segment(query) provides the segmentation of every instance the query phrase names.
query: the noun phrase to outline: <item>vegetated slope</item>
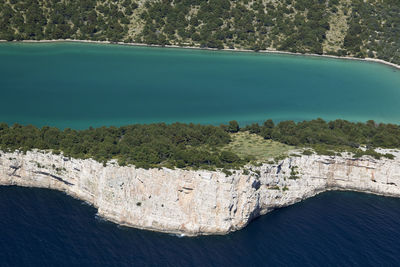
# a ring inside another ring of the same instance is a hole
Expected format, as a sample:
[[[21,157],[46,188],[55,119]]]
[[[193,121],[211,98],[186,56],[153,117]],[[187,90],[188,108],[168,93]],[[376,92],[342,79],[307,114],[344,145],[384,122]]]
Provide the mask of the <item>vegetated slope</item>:
[[[332,121],[328,123],[321,119],[296,123],[292,121],[283,121],[275,125],[272,120],[267,120],[263,125],[253,124],[240,129],[237,121],[231,121],[228,125],[212,126],[176,123],[168,125],[163,123],[144,125],[133,125],[118,127],[111,127],[91,128],[84,130],[67,129],[63,130],[46,126],[41,128],[30,125],[24,126],[17,124],[10,126],[4,123],[0,123],[0,149],[5,151],[14,150],[28,151],[33,149],[52,150],[54,154],[62,151],[64,155],[76,158],[92,158],[98,161],[106,162],[111,159],[117,159],[120,165],[132,164],[136,166],[145,168],[156,167],[205,169],[214,170],[218,168],[225,169],[235,169],[240,168],[251,161],[262,162],[284,157],[286,153],[296,147],[301,148],[304,153],[313,153],[309,148],[313,148],[317,153],[332,155],[343,152],[353,152],[356,158],[365,154],[378,158],[382,156],[393,158],[390,154],[383,155],[374,151],[373,147],[392,148],[400,148],[400,126],[391,124],[377,124],[372,121],[365,123],[354,123],[342,120]],[[365,150],[360,149],[360,145],[364,145],[369,149]],[[249,136],[249,134],[262,136]]]
[[[168,125],[163,123],[146,125],[134,125],[119,127],[112,127],[90,128],[86,130],[61,129],[50,127],[38,128],[32,125],[24,126],[17,124],[10,127],[3,123],[0,127],[0,148],[6,150],[13,150],[17,149],[25,151],[36,148],[44,150],[51,149],[55,153],[62,151],[64,155],[76,158],[92,158],[101,162],[105,162],[111,159],[117,159],[120,165],[133,164],[139,167],[147,168],[152,167],[184,167],[212,169],[216,168],[235,168],[243,165],[246,161],[239,158],[236,154],[220,149],[231,141],[229,133],[220,127],[176,123]]]
[[[400,2],[396,0],[260,0],[253,1],[245,0],[166,0],[144,1],[124,0],[0,0],[0,39],[13,40],[31,39],[35,40],[48,39],[67,39],[121,41],[165,45],[169,44],[218,48],[240,48],[256,50],[273,49],[292,52],[326,54],[378,58],[400,64]]]
[[[378,158],[382,156],[373,149],[378,147],[385,148],[400,148],[400,126],[393,124],[376,123],[370,120],[365,123],[357,123],[339,119],[334,121],[327,122],[321,119],[299,122],[289,121],[282,121],[275,125],[272,120],[266,120],[262,126],[256,123],[240,129],[261,136],[265,139],[270,139],[288,145],[306,148],[312,148],[319,154],[335,155],[335,154],[346,151],[354,153],[356,157],[366,154]],[[365,146],[366,150],[359,150],[360,145]],[[390,155],[384,155],[390,158]]]

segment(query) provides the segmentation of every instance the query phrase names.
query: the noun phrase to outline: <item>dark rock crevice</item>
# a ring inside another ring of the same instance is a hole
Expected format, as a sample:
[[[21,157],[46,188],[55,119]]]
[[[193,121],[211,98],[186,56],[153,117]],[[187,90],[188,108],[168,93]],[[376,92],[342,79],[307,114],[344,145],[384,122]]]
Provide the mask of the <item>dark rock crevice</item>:
[[[47,172],[40,171],[36,171],[33,173],[40,174],[44,175],[49,176],[59,181],[64,183],[65,184],[69,186],[74,185],[74,184],[67,181],[58,176],[51,174]]]

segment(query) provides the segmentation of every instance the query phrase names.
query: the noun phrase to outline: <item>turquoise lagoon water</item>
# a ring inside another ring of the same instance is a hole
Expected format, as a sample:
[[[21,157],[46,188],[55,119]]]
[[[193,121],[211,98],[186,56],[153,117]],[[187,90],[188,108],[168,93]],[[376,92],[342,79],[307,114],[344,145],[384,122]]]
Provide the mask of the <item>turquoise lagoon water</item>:
[[[242,123],[261,122],[269,117],[277,121],[286,119],[301,120],[321,117],[328,120],[342,118],[354,121],[364,121],[371,119],[381,122],[400,123],[400,71],[382,64],[314,57],[211,51],[71,43],[21,44],[2,43],[0,47],[0,121],[11,123],[33,124],[38,126],[49,125],[60,127],[83,128],[94,126],[158,122],[187,122],[219,124],[235,119]]]

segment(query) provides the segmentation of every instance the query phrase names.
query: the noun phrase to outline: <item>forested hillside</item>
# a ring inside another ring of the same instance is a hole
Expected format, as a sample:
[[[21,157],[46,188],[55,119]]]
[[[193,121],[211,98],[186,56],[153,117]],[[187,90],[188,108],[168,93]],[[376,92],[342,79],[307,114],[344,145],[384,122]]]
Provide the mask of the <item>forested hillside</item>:
[[[400,1],[396,0],[252,0],[150,0],[146,1],[120,0],[0,0],[0,39],[7,40],[76,39],[83,40],[135,42],[140,43],[165,45],[172,44],[176,45],[218,48],[240,48],[258,50],[272,49],[295,52],[378,58],[395,63],[400,63]]]

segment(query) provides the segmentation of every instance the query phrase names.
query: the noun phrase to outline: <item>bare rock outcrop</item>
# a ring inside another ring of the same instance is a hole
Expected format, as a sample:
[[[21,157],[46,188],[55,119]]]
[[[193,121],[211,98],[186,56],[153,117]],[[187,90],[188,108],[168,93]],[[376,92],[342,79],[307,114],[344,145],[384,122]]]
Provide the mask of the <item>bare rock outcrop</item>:
[[[98,209],[99,215],[117,223],[143,229],[190,235],[213,234],[223,234],[243,228],[254,218],[276,208],[287,206],[327,190],[353,190],[391,196],[400,196],[400,152],[390,152],[396,156],[393,160],[385,159],[377,160],[367,157],[354,159],[350,156],[335,157],[314,155],[288,158],[276,164],[265,164],[259,167],[247,166],[250,171],[247,175],[242,171],[237,171],[228,176],[221,172],[160,169],[139,169],[131,166],[123,167],[112,161],[105,165],[90,159],[85,160],[68,158],[60,155],[36,151],[6,153],[0,151],[0,185],[14,185],[47,188],[63,191],[72,196],[90,203]]]

